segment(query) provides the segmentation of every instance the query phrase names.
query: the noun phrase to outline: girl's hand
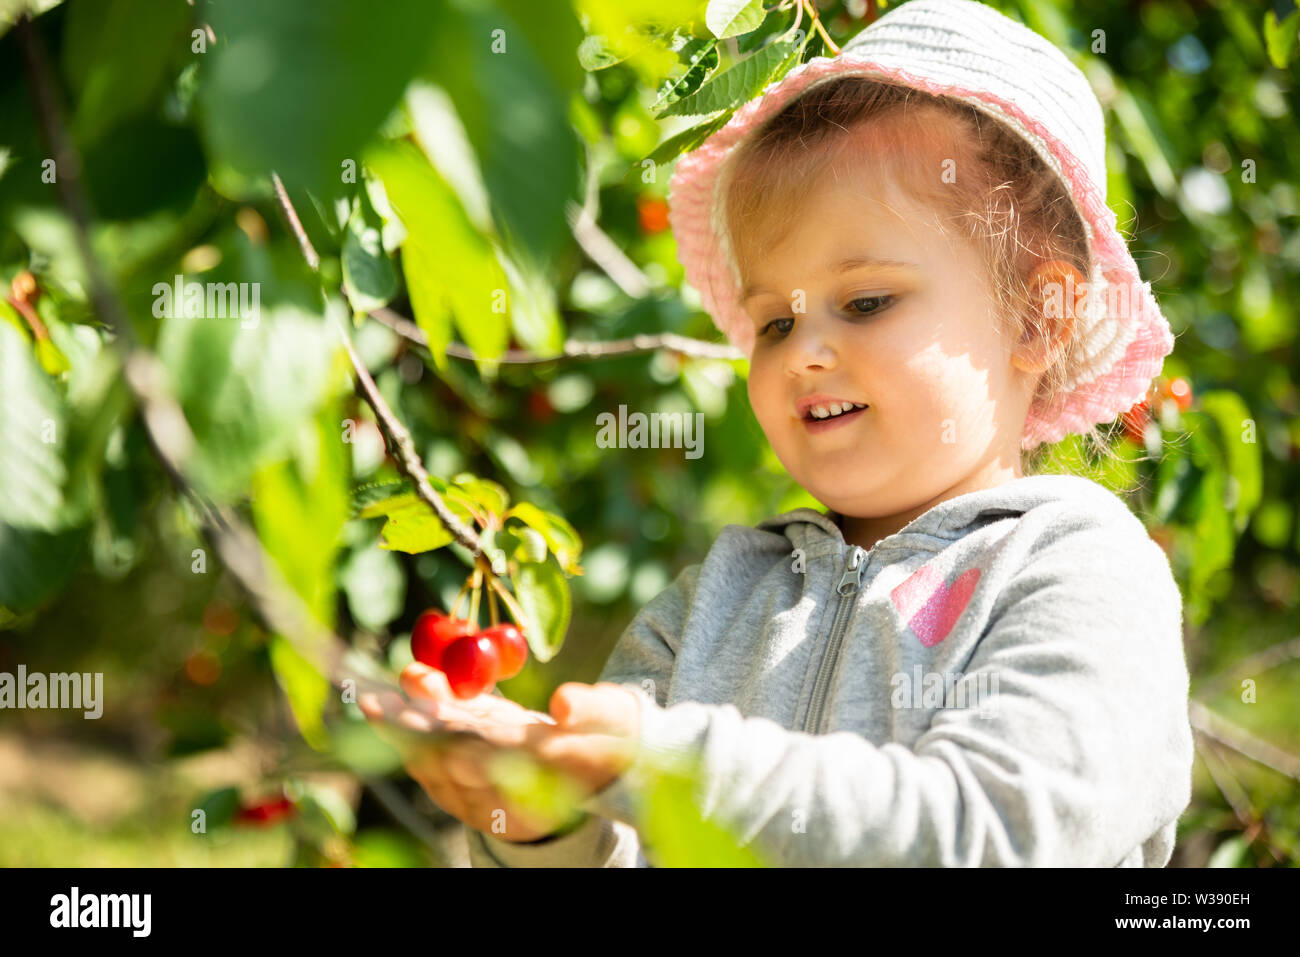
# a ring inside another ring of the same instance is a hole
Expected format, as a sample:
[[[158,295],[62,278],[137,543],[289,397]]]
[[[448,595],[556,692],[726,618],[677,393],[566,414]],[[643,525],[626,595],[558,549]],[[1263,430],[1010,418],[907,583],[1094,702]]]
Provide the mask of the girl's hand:
[[[398,695],[362,695],[358,705],[370,720],[398,725],[416,733],[396,737],[377,723],[376,730],[401,750],[406,770],[441,808],[470,827],[510,841],[531,841],[549,834],[565,821],[510,803],[492,782],[492,765],[506,752],[522,753],[573,782],[578,801],[608,785],[631,764],[640,728],[640,701],[635,694],[615,684],[566,683],[556,690],[549,703],[550,715],[528,710],[501,696],[488,694],[462,700],[453,695],[443,673],[414,662],[403,671],[400,685],[411,701],[402,701]],[[462,739],[422,739],[418,733],[435,730],[467,731],[473,734]]]

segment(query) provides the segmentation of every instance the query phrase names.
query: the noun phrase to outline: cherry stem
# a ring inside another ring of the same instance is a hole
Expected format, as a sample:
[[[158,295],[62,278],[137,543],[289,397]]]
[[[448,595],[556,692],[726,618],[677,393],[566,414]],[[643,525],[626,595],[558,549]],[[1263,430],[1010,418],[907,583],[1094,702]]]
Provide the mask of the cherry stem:
[[[490,588],[498,594],[513,618],[521,627],[525,617],[522,608],[512,594],[504,587],[499,578],[493,577],[489,579]]]
[[[457,595],[450,610],[450,617],[456,619],[459,608],[463,600],[471,585],[472,577],[468,577]]]
[[[476,567],[472,577],[472,586],[473,590],[471,600],[469,621],[477,631],[479,624],[479,609],[481,596],[483,577],[483,573],[481,569]]]

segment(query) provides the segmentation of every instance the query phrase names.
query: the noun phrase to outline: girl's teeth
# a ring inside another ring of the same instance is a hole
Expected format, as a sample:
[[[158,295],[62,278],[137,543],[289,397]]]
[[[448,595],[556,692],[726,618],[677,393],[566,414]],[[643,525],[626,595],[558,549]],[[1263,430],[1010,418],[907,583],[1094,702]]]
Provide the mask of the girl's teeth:
[[[847,402],[842,403],[832,403],[827,406],[815,406],[810,411],[813,417],[819,419],[823,419],[839,415],[858,408],[858,406]]]

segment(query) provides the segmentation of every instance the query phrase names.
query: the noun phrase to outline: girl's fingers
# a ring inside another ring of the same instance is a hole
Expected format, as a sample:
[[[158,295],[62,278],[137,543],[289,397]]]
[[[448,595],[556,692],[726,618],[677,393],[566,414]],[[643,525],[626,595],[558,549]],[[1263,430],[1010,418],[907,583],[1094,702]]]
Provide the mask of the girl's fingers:
[[[444,673],[419,662],[412,662],[401,673],[399,680],[402,690],[410,697],[414,699],[418,698],[451,703],[456,700]]]
[[[441,767],[451,782],[460,787],[479,790],[489,787],[490,782],[485,772],[483,751],[476,747],[459,746],[448,749]]]

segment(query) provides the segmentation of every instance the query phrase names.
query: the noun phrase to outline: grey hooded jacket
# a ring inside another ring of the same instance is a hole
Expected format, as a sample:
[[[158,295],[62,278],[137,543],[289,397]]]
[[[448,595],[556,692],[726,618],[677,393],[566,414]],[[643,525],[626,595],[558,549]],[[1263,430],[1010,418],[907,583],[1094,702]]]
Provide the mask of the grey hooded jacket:
[[[690,566],[636,615],[611,654],[599,680],[620,683],[643,694],[642,730],[635,764],[583,806],[593,816],[572,832],[527,845],[468,831],[472,866],[654,866],[654,851],[637,831],[640,786],[650,771],[689,758],[701,774],[696,798],[704,816],[728,829],[768,863],[780,866],[1165,866],[1171,857],[1177,820],[1190,801],[1193,752],[1180,596],[1165,555],[1120,498],[1089,479],[1040,474],[944,501],[868,550],[847,543],[833,517],[804,507],[751,526],[725,526],[702,563]]]

